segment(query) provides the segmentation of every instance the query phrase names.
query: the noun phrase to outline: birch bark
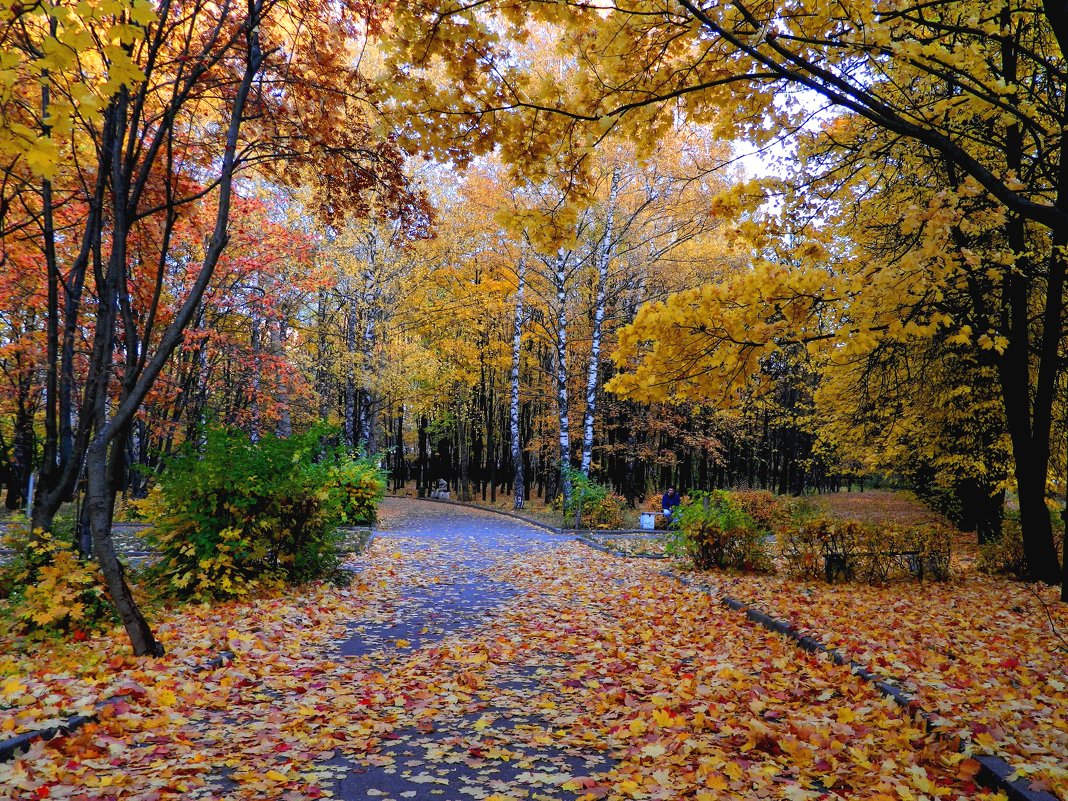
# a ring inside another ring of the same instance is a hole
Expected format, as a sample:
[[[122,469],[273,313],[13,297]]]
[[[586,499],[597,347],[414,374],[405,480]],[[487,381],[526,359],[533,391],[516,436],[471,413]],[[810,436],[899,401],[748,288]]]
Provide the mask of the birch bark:
[[[519,390],[522,324],[524,317],[524,297],[526,277],[526,268],[525,261],[521,256],[517,269],[518,282],[513,330],[510,411],[511,445],[512,459],[514,467],[514,509],[519,510],[524,507],[525,496],[524,471],[520,424],[520,407]]]
[[[571,444],[570,439],[567,376],[567,327],[566,288],[568,252],[561,248],[557,253],[553,275],[553,282],[557,297],[556,363],[557,411],[559,423],[559,461],[561,480],[561,490],[566,505],[570,500],[572,486],[569,473]]]
[[[612,173],[605,215],[604,231],[597,252],[597,278],[593,326],[591,341],[591,353],[586,385],[585,399],[586,403],[584,417],[580,472],[587,477],[591,467],[595,415],[598,390],[602,328],[605,314],[606,287],[609,267],[615,251],[613,223],[615,202],[618,191],[620,176],[620,171],[617,167]]]
[[[381,288],[377,273],[378,251],[377,234],[373,230],[368,234],[365,261],[363,301],[365,313],[361,344],[361,363],[363,370],[362,386],[360,390],[361,400],[359,407],[359,441],[363,443],[368,456],[373,454],[377,446],[375,426],[376,421],[375,408],[376,400],[372,386],[370,369],[374,362],[376,347],[378,312],[381,296]]]

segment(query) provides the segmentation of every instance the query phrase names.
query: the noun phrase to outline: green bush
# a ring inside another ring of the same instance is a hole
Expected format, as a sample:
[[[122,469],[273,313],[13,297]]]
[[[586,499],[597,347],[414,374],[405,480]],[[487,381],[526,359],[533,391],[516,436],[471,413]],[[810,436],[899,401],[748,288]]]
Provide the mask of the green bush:
[[[335,465],[330,476],[330,486],[336,495],[339,505],[342,523],[349,525],[370,525],[375,522],[378,505],[384,497],[387,476],[385,471],[378,466],[376,459],[365,457],[358,459],[344,459]]]
[[[564,506],[564,526],[574,525],[576,512],[581,504],[580,517],[580,524],[591,529],[608,530],[623,528],[626,500],[611,492],[609,488],[592,480],[568,465],[565,469],[565,476],[570,479],[572,488],[571,497]]]
[[[368,489],[368,467],[320,444],[325,433],[320,429],[284,439],[268,437],[252,443],[244,432],[211,428],[200,452],[188,447],[168,463],[148,498],[138,504],[151,524],[145,539],[162,554],[149,572],[165,595],[196,600],[242,597],[258,587],[306,581],[329,574],[339,564],[337,524],[359,516],[373,516],[373,508],[381,494]]]
[[[673,518],[676,533],[668,542],[668,552],[690,556],[698,570],[707,570],[713,568],[753,571],[770,571],[772,565],[767,543],[770,532],[756,523],[732,494],[724,491],[714,491],[710,493],[695,492],[676,508]]]

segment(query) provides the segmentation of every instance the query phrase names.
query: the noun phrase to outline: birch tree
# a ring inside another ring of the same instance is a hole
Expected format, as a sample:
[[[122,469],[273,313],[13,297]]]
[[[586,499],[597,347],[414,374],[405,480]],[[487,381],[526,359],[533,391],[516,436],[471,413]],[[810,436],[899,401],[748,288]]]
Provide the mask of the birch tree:
[[[520,378],[522,339],[524,316],[524,297],[526,285],[526,259],[521,255],[516,270],[517,277],[512,344],[512,360],[510,386],[510,428],[514,483],[514,508],[519,511],[524,507],[525,493],[524,458],[520,426]]]

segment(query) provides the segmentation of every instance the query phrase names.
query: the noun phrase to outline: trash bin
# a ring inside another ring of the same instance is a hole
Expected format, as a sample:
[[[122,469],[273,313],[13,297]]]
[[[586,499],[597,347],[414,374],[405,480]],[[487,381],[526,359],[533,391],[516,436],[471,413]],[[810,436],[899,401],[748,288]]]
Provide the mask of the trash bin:
[[[656,513],[654,512],[640,512],[639,527],[642,530],[655,530]]]

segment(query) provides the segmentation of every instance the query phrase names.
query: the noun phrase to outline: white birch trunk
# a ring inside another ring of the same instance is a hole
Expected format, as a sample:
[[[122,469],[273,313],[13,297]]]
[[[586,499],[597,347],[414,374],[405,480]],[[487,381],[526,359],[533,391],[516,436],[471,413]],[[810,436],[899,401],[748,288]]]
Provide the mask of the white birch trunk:
[[[261,375],[260,342],[261,338],[260,321],[257,311],[253,309],[252,314],[251,346],[253,354],[253,361],[251,383],[250,423],[250,439],[254,444],[260,440],[261,406],[260,407]]]
[[[564,497],[565,505],[570,501],[571,491],[571,482],[567,469],[570,465],[570,440],[567,380],[566,269],[568,254],[562,249],[557,253],[554,275],[554,281],[557,297],[556,380],[557,388],[557,409],[559,424],[559,459],[561,475],[561,490]]]
[[[591,353],[586,385],[584,422],[580,469],[583,475],[588,476],[591,468],[595,416],[599,373],[602,329],[605,312],[606,287],[610,263],[614,253],[613,230],[614,207],[619,183],[620,172],[618,168],[612,171],[610,190],[607,202],[604,232],[597,255],[597,278],[593,326],[591,341]]]
[[[513,333],[510,410],[511,448],[514,470],[514,508],[518,510],[523,508],[525,500],[525,483],[522,445],[520,435],[520,403],[519,390],[521,351],[521,339],[524,310],[524,296],[526,275],[525,260],[521,257],[517,269],[518,280]]]

